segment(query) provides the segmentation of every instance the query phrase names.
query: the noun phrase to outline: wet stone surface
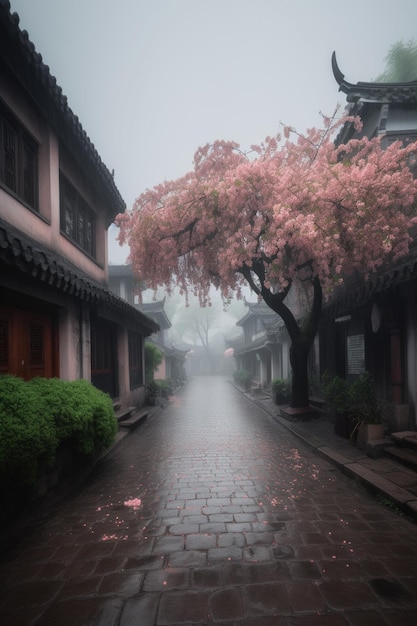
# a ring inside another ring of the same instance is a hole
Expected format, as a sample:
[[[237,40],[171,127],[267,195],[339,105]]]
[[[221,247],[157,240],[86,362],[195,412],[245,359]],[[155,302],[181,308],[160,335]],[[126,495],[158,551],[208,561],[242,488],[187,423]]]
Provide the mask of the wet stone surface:
[[[175,626],[183,624],[208,624],[246,626],[361,626],[414,626],[417,622],[417,526],[379,505],[362,487],[341,474],[274,421],[224,379],[195,377],[171,402],[125,440],[109,455],[79,492],[57,505],[46,520],[16,542],[0,563],[0,622],[9,626],[91,626]]]

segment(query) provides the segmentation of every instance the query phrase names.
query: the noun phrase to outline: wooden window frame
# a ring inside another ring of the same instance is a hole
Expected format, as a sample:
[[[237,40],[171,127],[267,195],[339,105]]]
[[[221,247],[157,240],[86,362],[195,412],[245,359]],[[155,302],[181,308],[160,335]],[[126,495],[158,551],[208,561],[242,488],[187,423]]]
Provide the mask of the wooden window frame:
[[[62,234],[85,253],[92,258],[96,259],[96,219],[94,213],[81,195],[64,175],[60,172],[60,229]]]
[[[39,163],[39,145],[12,114],[0,102],[0,185],[32,210],[39,212],[39,187],[38,183]],[[11,142],[15,144],[8,149],[7,142]]]

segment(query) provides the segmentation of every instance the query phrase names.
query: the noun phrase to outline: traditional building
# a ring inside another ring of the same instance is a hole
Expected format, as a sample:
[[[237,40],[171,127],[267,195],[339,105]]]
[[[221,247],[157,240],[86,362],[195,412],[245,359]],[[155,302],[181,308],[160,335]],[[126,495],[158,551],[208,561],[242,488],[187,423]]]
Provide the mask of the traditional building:
[[[58,377],[69,380],[83,377],[108,393],[123,406],[140,406],[144,401],[144,339],[159,329],[155,322],[108,289],[107,230],[117,214],[126,208],[113,179],[68,103],[60,88],[26,33],[19,28],[19,16],[11,13],[9,0],[0,0],[0,373],[11,373],[28,380],[35,376]]]
[[[245,301],[245,305],[248,309],[247,314],[236,323],[242,330],[241,337],[232,341],[227,341],[227,345],[233,349],[237,369],[248,373],[252,381],[264,388],[268,387],[273,379],[289,379],[291,375],[289,356],[290,341],[283,320],[262,301],[254,303]]]
[[[114,293],[123,298],[157,324],[158,329],[148,338],[161,352],[163,356],[162,362],[155,375],[155,380],[171,380],[175,386],[182,383],[185,378],[184,364],[188,350],[183,347],[176,347],[168,340],[166,331],[171,328],[171,323],[165,311],[165,298],[160,301],[154,301],[147,303],[142,302],[142,293],[146,287],[143,283],[135,279],[130,265],[109,265],[109,286]]]
[[[416,230],[412,229],[413,241],[408,255],[393,265],[386,266],[366,281],[358,277],[351,277],[342,289],[338,290],[324,309],[320,338],[320,361],[321,371],[328,370],[342,377],[353,379],[366,370],[373,375],[379,397],[392,405],[394,409],[408,405],[410,409],[410,425],[414,425],[417,399],[417,249]],[[375,83],[359,82],[355,85],[346,81],[333,54],[332,63],[334,75],[340,90],[347,95],[349,115],[359,115],[363,123],[363,130],[358,134],[351,123],[345,124],[336,140],[340,145],[352,138],[364,136],[372,137],[380,136],[384,146],[399,139],[405,144],[417,141],[417,80],[405,83]]]
[[[189,348],[174,346],[173,342],[168,340],[166,331],[170,329],[172,325],[165,311],[165,298],[161,301],[157,301],[138,304],[137,307],[145,314],[156,322],[160,329],[148,339],[160,350],[163,356],[162,362],[154,376],[155,380],[167,380],[173,383],[174,388],[180,385],[184,382],[186,377],[185,370],[185,362]]]

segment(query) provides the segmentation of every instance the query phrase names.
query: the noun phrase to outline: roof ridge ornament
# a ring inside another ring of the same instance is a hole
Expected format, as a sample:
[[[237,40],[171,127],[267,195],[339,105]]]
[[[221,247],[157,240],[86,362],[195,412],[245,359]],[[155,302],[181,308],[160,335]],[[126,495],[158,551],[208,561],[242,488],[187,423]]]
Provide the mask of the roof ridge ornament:
[[[332,67],[333,74],[337,82],[339,85],[341,91],[341,84],[343,83],[345,76],[341,71],[337,63],[336,55],[335,51],[333,51],[331,59]]]

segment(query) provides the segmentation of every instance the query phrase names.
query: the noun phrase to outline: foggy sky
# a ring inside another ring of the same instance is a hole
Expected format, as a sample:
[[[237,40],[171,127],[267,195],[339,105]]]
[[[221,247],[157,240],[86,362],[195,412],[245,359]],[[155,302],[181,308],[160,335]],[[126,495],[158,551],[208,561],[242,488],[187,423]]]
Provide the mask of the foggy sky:
[[[215,139],[237,140],[245,149],[278,131],[281,122],[302,130],[320,123],[319,111],[330,115],[338,103],[346,104],[345,95],[339,92],[331,70],[331,52],[336,51],[340,68],[350,83],[372,80],[385,68],[384,58],[393,43],[417,38],[417,0],[249,0],[19,0],[11,0],[11,7],[21,18],[20,27],[27,30],[31,40],[68,98],[68,102],[109,170],[115,170],[115,182],[128,208],[142,191],[166,179],[176,178],[190,170],[197,147]],[[113,241],[116,229],[111,227],[109,242],[109,261],[115,263],[124,263],[128,252]]]

